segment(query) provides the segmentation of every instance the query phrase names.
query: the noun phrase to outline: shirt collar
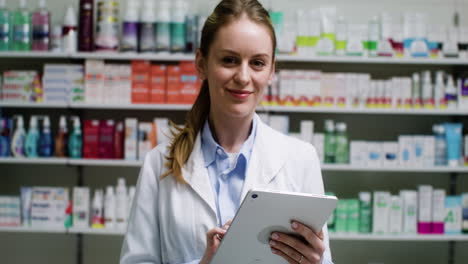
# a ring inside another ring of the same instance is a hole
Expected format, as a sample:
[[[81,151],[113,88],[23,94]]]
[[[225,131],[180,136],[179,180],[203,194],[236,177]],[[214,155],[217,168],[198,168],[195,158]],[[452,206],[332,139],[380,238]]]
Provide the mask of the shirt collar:
[[[205,167],[207,167],[215,161],[216,157],[216,150],[220,149],[225,152],[224,148],[221,147],[215,140],[212,133],[210,128],[208,118],[204,124],[201,134],[201,145],[205,162]],[[250,157],[254,143],[257,129],[257,123],[256,116],[254,116],[252,125],[252,129],[247,140],[243,144],[240,150],[238,158],[243,155],[247,162]]]

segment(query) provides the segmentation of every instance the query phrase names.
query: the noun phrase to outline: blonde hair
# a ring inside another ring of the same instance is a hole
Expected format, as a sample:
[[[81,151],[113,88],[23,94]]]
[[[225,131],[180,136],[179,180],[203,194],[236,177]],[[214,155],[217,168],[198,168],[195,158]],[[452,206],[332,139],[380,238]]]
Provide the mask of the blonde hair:
[[[209,114],[210,108],[210,99],[208,81],[204,79],[199,93],[195,102],[191,109],[187,114],[185,127],[178,127],[173,125],[172,133],[173,139],[169,147],[169,152],[165,166],[169,170],[161,176],[161,179],[172,174],[179,183],[185,183],[182,173],[182,168],[189,158],[193,150],[196,138]],[[273,27],[268,13],[257,0],[222,0],[215,8],[213,12],[207,19],[203,27],[202,31],[200,47],[200,52],[203,58],[208,59],[209,49],[214,41],[217,33],[219,29],[246,14],[249,19],[256,23],[266,26],[272,39],[273,51],[273,59],[276,46],[276,39]]]

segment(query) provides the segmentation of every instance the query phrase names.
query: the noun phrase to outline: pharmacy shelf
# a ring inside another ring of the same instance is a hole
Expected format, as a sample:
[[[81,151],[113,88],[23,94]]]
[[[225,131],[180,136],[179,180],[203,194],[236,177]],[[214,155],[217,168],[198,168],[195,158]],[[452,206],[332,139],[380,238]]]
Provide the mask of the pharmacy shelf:
[[[443,166],[409,167],[400,166],[390,167],[380,167],[358,166],[349,165],[333,164],[322,164],[321,167],[323,171],[344,171],[351,172],[349,171],[366,172],[404,172],[427,173],[468,173],[468,166],[451,167],[447,166]]]
[[[26,233],[64,233],[66,232],[66,228],[65,227],[61,228],[44,228],[26,227],[0,227],[0,232],[7,232]]]
[[[68,161],[68,159],[64,158],[0,158],[0,164],[27,164],[48,165],[66,165]]]
[[[139,60],[162,61],[175,62],[182,61],[193,61],[196,55],[192,54],[172,54],[166,53],[168,54],[136,53],[129,53],[107,52],[79,52],[74,54],[71,54],[71,58],[80,59],[93,59],[116,60]]]
[[[183,104],[100,104],[78,103],[73,103],[68,106],[73,109],[113,109],[118,110],[116,109],[127,110],[152,110],[173,111],[187,111],[191,109],[191,105]]]
[[[139,161],[119,160],[113,160],[93,159],[68,159],[68,163],[69,165],[80,166],[93,166],[114,167],[141,167],[143,163],[143,161]]]
[[[71,227],[73,228],[69,228],[68,231],[70,233],[82,234],[95,235],[117,235],[121,236],[125,234],[125,230],[109,229],[99,229],[85,228],[81,228]]]
[[[452,116],[468,116],[468,110],[449,110],[427,109],[377,109],[355,108],[346,108],[324,107],[315,107],[293,106],[260,106],[256,111],[267,112],[273,112],[306,113],[329,113],[352,114],[365,114],[374,115],[372,114],[381,115],[385,114],[388,115],[429,115]]]
[[[41,52],[37,51],[13,52],[10,51],[6,52],[1,51],[3,52],[0,52],[0,58],[48,58],[65,59],[70,58],[70,54],[69,53],[59,52]]]
[[[388,235],[366,234],[346,234],[330,233],[330,240],[339,241],[420,241],[424,242],[439,241],[468,241],[468,235],[432,235],[434,234],[426,235]]]
[[[47,103],[43,102],[39,103],[35,103],[31,102],[32,103],[24,102],[4,102],[0,101],[0,108],[49,108],[68,108],[68,104],[64,103]]]

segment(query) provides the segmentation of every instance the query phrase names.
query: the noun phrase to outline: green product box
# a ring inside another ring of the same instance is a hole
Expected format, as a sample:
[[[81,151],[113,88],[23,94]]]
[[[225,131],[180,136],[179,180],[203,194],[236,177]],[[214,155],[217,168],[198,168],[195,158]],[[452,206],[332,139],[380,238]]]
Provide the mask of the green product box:
[[[347,232],[352,233],[358,233],[359,229],[359,200],[357,199],[351,199],[347,200]]]
[[[346,233],[347,231],[348,212],[347,207],[348,207],[348,203],[346,199],[343,199],[338,201],[336,212],[335,228],[335,232],[340,233]]]

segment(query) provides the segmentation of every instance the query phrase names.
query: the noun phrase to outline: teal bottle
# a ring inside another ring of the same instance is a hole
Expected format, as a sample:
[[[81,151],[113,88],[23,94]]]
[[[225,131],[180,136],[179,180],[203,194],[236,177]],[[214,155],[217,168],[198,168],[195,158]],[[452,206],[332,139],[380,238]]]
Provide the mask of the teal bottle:
[[[68,152],[69,150],[69,157],[73,159],[78,159],[82,158],[82,133],[81,128],[80,121],[78,117],[75,117],[74,120],[73,129],[68,141],[69,147]]]
[[[10,17],[10,13],[5,7],[5,0],[0,0],[0,51],[8,51],[10,48],[11,36]]]
[[[26,0],[19,0],[19,8],[13,12],[12,19],[12,51],[30,51],[31,49],[32,40],[31,19],[31,14],[26,8]]]
[[[39,134],[37,121],[37,117],[33,116],[31,116],[30,120],[30,124],[28,132],[26,135],[24,146],[25,153],[28,158],[37,158],[38,154]]]

